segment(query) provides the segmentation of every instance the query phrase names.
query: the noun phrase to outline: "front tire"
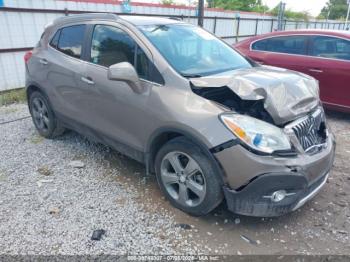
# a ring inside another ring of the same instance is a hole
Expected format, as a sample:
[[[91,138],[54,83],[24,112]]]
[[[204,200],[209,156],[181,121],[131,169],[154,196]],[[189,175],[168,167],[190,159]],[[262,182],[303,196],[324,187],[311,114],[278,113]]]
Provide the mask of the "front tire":
[[[157,154],[155,161],[156,174],[158,183],[161,189],[173,206],[191,215],[200,216],[207,214],[219,205],[223,199],[223,195],[220,180],[211,159],[195,144],[184,137],[179,137],[169,141],[161,148]]]
[[[46,138],[53,138],[58,136],[62,134],[65,130],[65,129],[58,120],[55,116],[53,111],[47,98],[41,92],[35,91],[30,95],[29,100],[29,108],[32,119],[35,126],[40,135]]]

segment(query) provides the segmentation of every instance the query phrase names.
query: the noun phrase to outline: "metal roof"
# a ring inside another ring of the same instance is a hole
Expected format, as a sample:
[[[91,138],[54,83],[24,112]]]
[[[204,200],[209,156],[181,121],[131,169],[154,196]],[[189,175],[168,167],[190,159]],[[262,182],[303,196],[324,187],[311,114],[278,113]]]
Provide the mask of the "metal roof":
[[[169,18],[160,17],[140,16],[127,16],[124,15],[119,17],[124,20],[137,26],[144,25],[158,25],[167,24],[184,23],[181,21]]]
[[[60,17],[54,20],[53,22],[54,24],[63,23],[76,22],[80,21],[97,19],[102,20],[116,20],[119,18],[118,15],[111,13],[85,13],[83,14],[78,14]]]
[[[78,14],[61,17],[54,20],[52,24],[58,24],[76,22],[88,20],[109,20],[116,21],[120,19],[124,20],[137,26],[141,25],[166,24],[180,23],[182,22],[174,19],[159,17],[142,16],[126,15],[119,16],[113,13],[85,13],[83,14]]]

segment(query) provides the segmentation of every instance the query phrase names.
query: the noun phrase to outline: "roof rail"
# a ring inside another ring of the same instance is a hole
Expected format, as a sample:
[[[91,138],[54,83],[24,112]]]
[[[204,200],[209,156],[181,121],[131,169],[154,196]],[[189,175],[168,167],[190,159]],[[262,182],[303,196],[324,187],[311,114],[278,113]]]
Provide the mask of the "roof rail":
[[[73,22],[81,20],[95,19],[110,20],[116,20],[120,17],[119,16],[113,13],[81,13],[83,14],[78,14],[70,15],[58,18],[53,21],[54,24],[58,23],[67,22]]]

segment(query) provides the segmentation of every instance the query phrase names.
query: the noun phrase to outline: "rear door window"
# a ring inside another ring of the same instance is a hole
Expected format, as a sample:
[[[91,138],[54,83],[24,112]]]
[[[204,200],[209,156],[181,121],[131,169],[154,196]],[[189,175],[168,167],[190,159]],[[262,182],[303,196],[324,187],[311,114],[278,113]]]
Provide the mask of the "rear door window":
[[[286,36],[276,37],[260,40],[254,43],[253,42],[252,49],[254,50],[274,52],[281,53],[294,54],[305,55],[306,53],[307,41],[307,37],[305,36],[301,36],[295,35],[297,36]]]
[[[76,25],[68,27],[62,28],[60,34],[57,46],[57,49],[62,52],[68,55],[76,58],[80,58],[82,53],[82,48],[84,40],[85,30],[86,25]]]
[[[310,55],[317,57],[329,58],[336,59],[346,60],[350,60],[350,41],[348,40],[338,38],[334,37],[324,36],[314,36],[313,39],[310,50]]]

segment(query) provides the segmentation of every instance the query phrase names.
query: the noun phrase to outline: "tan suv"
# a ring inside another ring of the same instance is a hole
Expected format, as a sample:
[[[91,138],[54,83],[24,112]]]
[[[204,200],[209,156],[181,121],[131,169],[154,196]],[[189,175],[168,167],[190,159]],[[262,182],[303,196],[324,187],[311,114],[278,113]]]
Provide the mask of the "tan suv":
[[[201,28],[172,19],[131,16],[118,16],[111,14],[86,14],[59,18],[47,27],[35,49],[25,55],[26,67],[26,87],[30,111],[35,125],[39,133],[46,138],[52,138],[62,133],[66,128],[75,130],[84,135],[99,142],[109,145],[118,151],[145,164],[147,173],[155,173],[161,189],[174,206],[192,215],[205,215],[219,205],[225,197],[229,209],[236,213],[254,216],[277,216],[296,209],[316,194],[326,181],[334,158],[334,138],[327,128],[325,117],[319,98],[317,81],[306,75],[278,68],[260,66],[245,58],[221,40]]]

